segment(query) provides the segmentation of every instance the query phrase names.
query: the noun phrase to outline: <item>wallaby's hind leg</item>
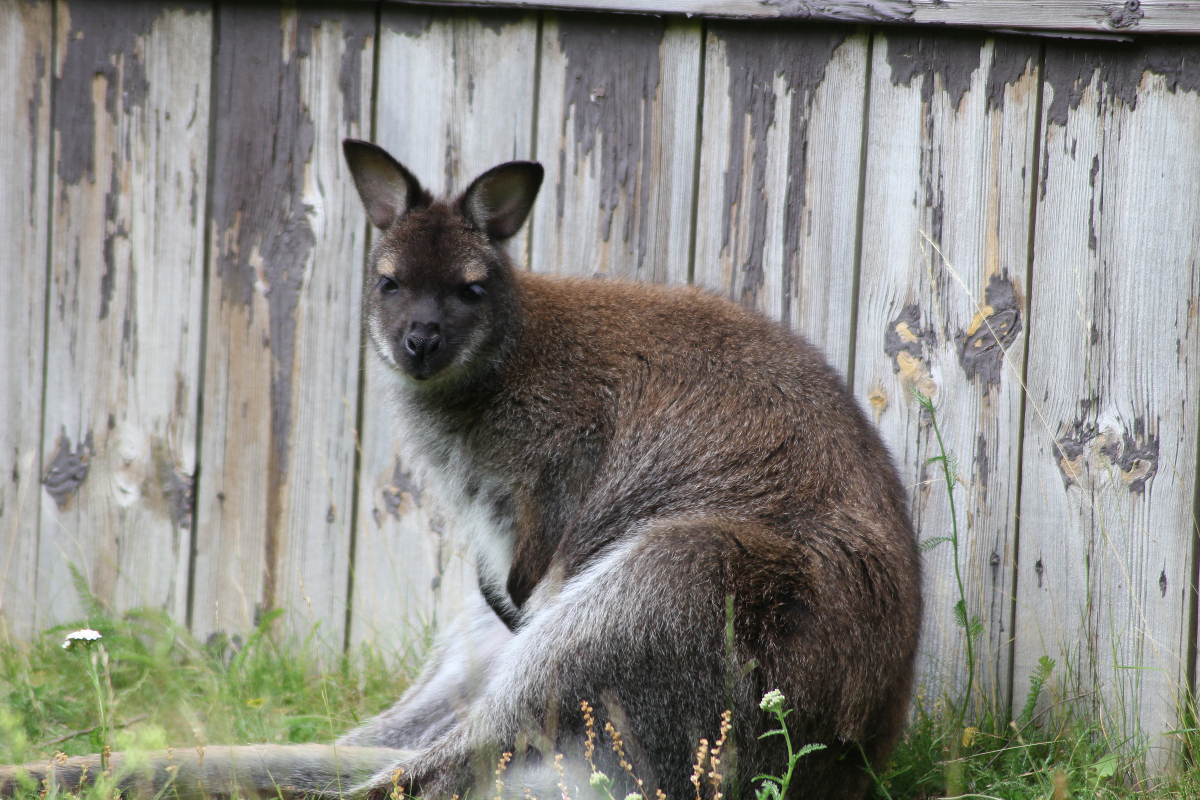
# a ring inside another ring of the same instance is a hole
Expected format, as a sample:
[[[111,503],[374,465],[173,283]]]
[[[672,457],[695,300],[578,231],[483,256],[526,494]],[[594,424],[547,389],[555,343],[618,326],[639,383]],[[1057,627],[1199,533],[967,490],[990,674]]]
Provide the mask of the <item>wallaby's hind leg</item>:
[[[580,571],[560,581],[548,576],[523,609],[525,622],[497,656],[489,681],[465,720],[431,747],[397,763],[416,795],[450,797],[488,780],[501,751],[521,757],[544,742],[575,760],[581,759],[583,728],[580,700],[595,706],[598,732],[604,738],[604,721],[611,720],[623,736],[629,759],[650,794],[661,787],[669,797],[689,797],[692,759],[699,739],[717,740],[721,711],[731,707],[738,752],[737,781],[742,797],[750,796],[749,778],[760,772],[778,774],[787,769],[780,736],[758,740],[771,721],[757,704],[765,691],[780,688],[793,712],[788,721],[796,744],[823,743],[828,749],[807,755],[791,790],[794,798],[861,798],[867,786],[859,742],[871,758],[873,740],[891,742],[898,712],[906,702],[910,642],[893,643],[873,629],[855,630],[873,619],[855,604],[873,603],[886,615],[891,591],[885,575],[872,575],[878,595],[850,598],[832,588],[831,570],[858,569],[855,553],[819,552],[757,522],[696,516],[652,522],[605,549]],[[594,756],[600,768],[619,781],[614,797],[631,790],[605,742],[597,745]],[[390,768],[372,778],[372,794],[386,796]],[[732,598],[732,647],[727,646],[727,598]],[[873,637],[879,645],[865,656],[857,638]],[[532,787],[539,798],[547,787]]]
[[[403,751],[382,748],[348,747],[329,745],[253,745],[249,746],[217,746],[146,753],[113,753],[108,760],[108,771],[123,796],[145,800],[167,796],[183,798],[240,797],[283,798],[340,798],[373,774],[408,755]],[[14,767],[0,767],[0,796],[11,797],[24,786],[37,790],[53,786],[74,793],[96,781],[103,771],[100,756],[95,755]]]

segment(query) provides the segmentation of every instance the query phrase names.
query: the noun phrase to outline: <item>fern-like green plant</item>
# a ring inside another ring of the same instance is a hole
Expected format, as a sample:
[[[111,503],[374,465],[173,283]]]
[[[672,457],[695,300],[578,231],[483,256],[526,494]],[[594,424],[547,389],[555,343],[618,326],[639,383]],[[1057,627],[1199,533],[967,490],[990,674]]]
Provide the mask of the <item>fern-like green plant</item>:
[[[975,645],[984,632],[984,626],[980,617],[968,617],[966,595],[959,552],[959,536],[954,491],[957,480],[957,461],[946,449],[937,420],[937,415],[932,399],[913,387],[913,396],[922,407],[929,420],[936,438],[938,454],[929,458],[927,463],[941,465],[949,504],[951,527],[950,536],[925,540],[921,546],[922,552],[948,541],[953,546],[953,564],[959,599],[954,608],[955,621],[963,631],[966,650],[967,682],[962,700],[958,705],[955,731],[962,730],[967,708],[973,692],[975,673]]]
[[[1040,698],[1044,685],[1048,681],[1056,663],[1054,659],[1047,655],[1042,655],[1039,660],[1038,665],[1030,677],[1030,685],[1024,705],[1020,714],[1017,719],[1018,725],[1022,728],[1031,721],[1036,706]]]
[[[785,720],[792,710],[784,710],[784,698],[780,690],[772,690],[764,695],[759,707],[774,715],[778,722],[779,727],[763,733],[759,739],[780,735],[784,737],[788,753],[788,764],[786,773],[781,776],[762,774],[754,777],[753,781],[762,781],[756,792],[756,800],[780,800],[786,796],[796,764],[803,757],[813,752],[824,749],[826,745],[816,744],[806,744],[798,750],[794,749]]]

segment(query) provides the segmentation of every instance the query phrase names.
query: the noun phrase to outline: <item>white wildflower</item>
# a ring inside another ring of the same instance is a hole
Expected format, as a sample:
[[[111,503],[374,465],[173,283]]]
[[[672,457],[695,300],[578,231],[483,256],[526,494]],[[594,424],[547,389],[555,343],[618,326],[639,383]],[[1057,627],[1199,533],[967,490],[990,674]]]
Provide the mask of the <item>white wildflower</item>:
[[[768,692],[764,695],[760,703],[760,708],[768,712],[777,713],[783,709],[784,698],[781,692],[777,689]]]
[[[69,649],[75,641],[79,641],[90,642],[99,640],[103,636],[98,632],[89,628],[75,631],[68,634],[62,646],[65,649]]]
[[[589,781],[591,788],[597,792],[604,793],[608,791],[612,785],[612,780],[604,773],[597,771],[591,773]]]

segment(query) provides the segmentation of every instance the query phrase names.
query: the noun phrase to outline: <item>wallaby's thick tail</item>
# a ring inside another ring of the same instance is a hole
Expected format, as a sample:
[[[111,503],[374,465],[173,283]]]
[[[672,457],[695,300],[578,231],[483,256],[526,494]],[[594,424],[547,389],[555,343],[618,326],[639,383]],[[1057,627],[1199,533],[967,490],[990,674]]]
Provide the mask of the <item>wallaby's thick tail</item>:
[[[106,780],[111,780],[125,797],[146,800],[157,798],[269,797],[276,798],[333,798],[347,796],[367,779],[408,755],[407,751],[382,748],[308,744],[304,745],[270,745],[220,746],[139,753],[115,753],[108,757]],[[95,782],[104,771],[99,754],[13,767],[0,767],[0,797],[12,797],[25,786],[39,793],[42,788],[55,785],[72,793]]]

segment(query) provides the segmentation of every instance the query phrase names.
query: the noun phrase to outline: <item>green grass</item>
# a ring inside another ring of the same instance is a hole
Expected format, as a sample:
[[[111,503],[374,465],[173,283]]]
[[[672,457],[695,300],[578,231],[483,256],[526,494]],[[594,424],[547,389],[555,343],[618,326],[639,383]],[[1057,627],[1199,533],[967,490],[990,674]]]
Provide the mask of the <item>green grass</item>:
[[[84,620],[47,631],[31,643],[0,641],[0,763],[10,764],[45,760],[59,750],[69,755],[96,753],[106,744],[114,750],[225,744],[326,742],[392,703],[407,684],[411,670],[391,668],[377,652],[359,651],[323,668],[310,642],[281,642],[269,632],[270,618],[243,643],[224,640],[201,645],[160,613],[140,611],[116,617],[97,611]],[[104,637],[89,651],[77,642],[69,653],[61,647],[67,632],[86,626],[96,630]],[[88,668],[89,655],[97,655],[99,699]],[[99,698],[107,712],[107,732],[101,725]]]
[[[404,689],[415,665],[397,669],[375,651],[356,651],[325,667],[309,642],[282,642],[270,632],[269,618],[241,647],[227,641],[202,646],[161,614],[140,611],[115,618],[97,609],[84,620],[45,632],[32,643],[0,642],[0,764],[47,760],[56,750],[72,755],[98,752],[106,743],[114,750],[262,742],[325,742],[389,705]],[[1049,723],[1031,713],[1036,695],[1012,726],[1002,715],[978,720],[960,754],[964,796],[1026,800],[1153,798],[1200,798],[1200,769],[1188,765],[1153,787],[1137,786],[1135,765],[1114,755],[1101,731],[1085,718]],[[918,698],[912,723],[887,768],[876,779],[875,797],[892,799],[945,797],[950,730],[957,730],[958,713],[942,700],[931,705]],[[104,637],[89,650],[75,646],[68,652],[61,647],[67,631],[90,626]],[[95,653],[100,698],[86,664]],[[103,701],[110,728],[104,736],[98,699]],[[801,757],[794,769],[805,768]]]
[[[1141,753],[1117,756],[1103,731],[1092,720],[1076,719],[1055,724],[1039,722],[1036,717],[1022,724],[997,718],[968,728],[968,744],[961,749],[962,797],[992,797],[1007,800],[1058,800],[1068,798],[1095,798],[1099,800],[1200,798],[1200,769],[1188,762],[1174,774],[1139,784]],[[947,715],[938,708],[929,709],[918,697],[914,718],[885,771],[878,780],[874,796],[893,799],[946,797],[946,756],[955,715]]]
[[[0,642],[0,763],[11,764],[48,759],[56,750],[72,754],[96,753],[105,743],[114,749],[328,740],[390,704],[406,686],[411,670],[393,668],[375,651],[355,651],[326,668],[320,667],[318,655],[307,642],[282,642],[269,633],[270,619],[240,646],[228,642],[200,645],[161,614],[140,612],[117,617],[96,611],[78,625],[55,627],[30,643]],[[979,722],[961,756],[965,796],[987,796],[1009,800],[1075,798],[1124,799],[1200,798],[1200,770],[1191,765],[1152,788],[1135,786],[1135,769],[1112,754],[1102,733],[1084,719],[1040,728],[1038,718],[1020,714],[1015,730],[1004,717]],[[888,766],[876,780],[875,796],[892,800],[946,797],[948,738],[958,716],[939,701],[931,707],[918,698],[914,719]],[[97,656],[98,683],[109,721],[107,740],[100,725],[100,704],[86,664],[100,644],[107,653],[107,665]],[[61,647],[67,632],[88,625],[104,637],[89,650]],[[1056,780],[1067,792],[1056,795]]]

